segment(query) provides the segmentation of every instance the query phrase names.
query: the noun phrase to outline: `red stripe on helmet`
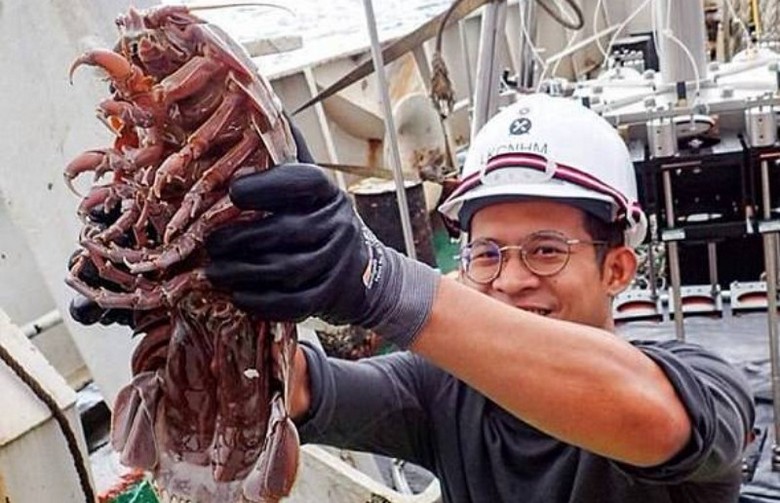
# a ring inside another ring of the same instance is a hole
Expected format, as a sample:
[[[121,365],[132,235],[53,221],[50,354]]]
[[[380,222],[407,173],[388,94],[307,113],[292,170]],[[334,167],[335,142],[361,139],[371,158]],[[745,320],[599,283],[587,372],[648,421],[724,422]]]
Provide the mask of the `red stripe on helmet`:
[[[568,165],[555,163],[555,170],[552,177],[561,180],[566,181],[608,196],[614,201],[620,209],[617,217],[626,217],[629,212],[633,215],[639,215],[641,210],[637,202],[631,202],[624,194],[590,174]],[[464,178],[450,196],[453,199],[462,195],[477,186],[481,184],[482,173],[487,174],[495,170],[512,167],[518,167],[534,169],[540,171],[547,171],[547,159],[539,154],[527,153],[505,153],[497,155],[490,159],[484,169],[473,173]]]

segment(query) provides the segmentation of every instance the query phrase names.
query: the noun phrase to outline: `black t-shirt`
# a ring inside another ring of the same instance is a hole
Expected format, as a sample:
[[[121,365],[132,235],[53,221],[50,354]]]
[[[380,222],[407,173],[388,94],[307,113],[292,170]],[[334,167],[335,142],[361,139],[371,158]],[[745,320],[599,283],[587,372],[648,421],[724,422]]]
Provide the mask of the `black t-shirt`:
[[[749,386],[743,376],[725,361],[696,345],[670,341],[632,343],[661,366],[687,409],[693,426],[692,440],[675,458],[658,467],[642,468],[625,465],[562,442],[526,424],[456,378],[412,353],[404,352],[352,362],[327,358],[321,350],[304,344],[311,377],[312,405],[309,417],[299,427],[302,441],[372,452],[410,461],[431,470],[440,480],[444,503],[484,502],[595,503],[657,502],[716,503],[737,502],[740,483],[742,452],[754,420],[754,405]]]

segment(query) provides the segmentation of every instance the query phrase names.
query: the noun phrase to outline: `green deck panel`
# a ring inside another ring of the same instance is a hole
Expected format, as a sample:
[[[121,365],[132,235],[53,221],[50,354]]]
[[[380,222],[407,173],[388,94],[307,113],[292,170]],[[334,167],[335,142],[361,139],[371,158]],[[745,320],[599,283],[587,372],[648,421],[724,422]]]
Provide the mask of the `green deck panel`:
[[[433,240],[437,264],[442,274],[446,274],[458,268],[458,265],[456,257],[459,251],[459,247],[457,242],[453,241],[445,229],[437,228],[433,234]]]
[[[158,503],[159,501],[151,484],[147,481],[143,481],[114,499],[112,503]]]

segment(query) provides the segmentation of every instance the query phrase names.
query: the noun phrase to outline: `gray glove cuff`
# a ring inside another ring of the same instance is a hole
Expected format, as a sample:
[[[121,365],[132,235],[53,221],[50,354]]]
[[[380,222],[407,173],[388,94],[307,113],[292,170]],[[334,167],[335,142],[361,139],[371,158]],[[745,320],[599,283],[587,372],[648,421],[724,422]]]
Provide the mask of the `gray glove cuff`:
[[[373,250],[382,254],[380,261],[384,262],[384,279],[368,291],[370,309],[361,325],[376,332],[386,340],[406,350],[414,341],[430,315],[440,278],[439,273],[426,264],[410,259],[381,244]]]

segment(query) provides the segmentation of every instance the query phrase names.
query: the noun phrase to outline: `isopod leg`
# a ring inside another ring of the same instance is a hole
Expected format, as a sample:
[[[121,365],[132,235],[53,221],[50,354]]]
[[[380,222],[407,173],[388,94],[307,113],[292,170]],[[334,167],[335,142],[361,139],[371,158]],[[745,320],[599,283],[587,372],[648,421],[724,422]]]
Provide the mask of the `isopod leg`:
[[[182,204],[167,226],[163,241],[165,245],[170,243],[172,237],[182,230],[199,211],[203,201],[209,193],[223,187],[233,174],[258,146],[261,142],[253,131],[246,131],[241,141],[234,146],[208,170],[201,177],[185,196]]]
[[[155,178],[152,189],[156,198],[160,198],[164,187],[175,180],[184,180],[185,176],[183,172],[192,161],[197,159],[207,151],[214,139],[230,125],[232,117],[245,99],[241,93],[233,91],[226,94],[222,102],[213,115],[206,120],[190,137],[187,144],[179,151],[169,156],[159,168],[155,174]]]

